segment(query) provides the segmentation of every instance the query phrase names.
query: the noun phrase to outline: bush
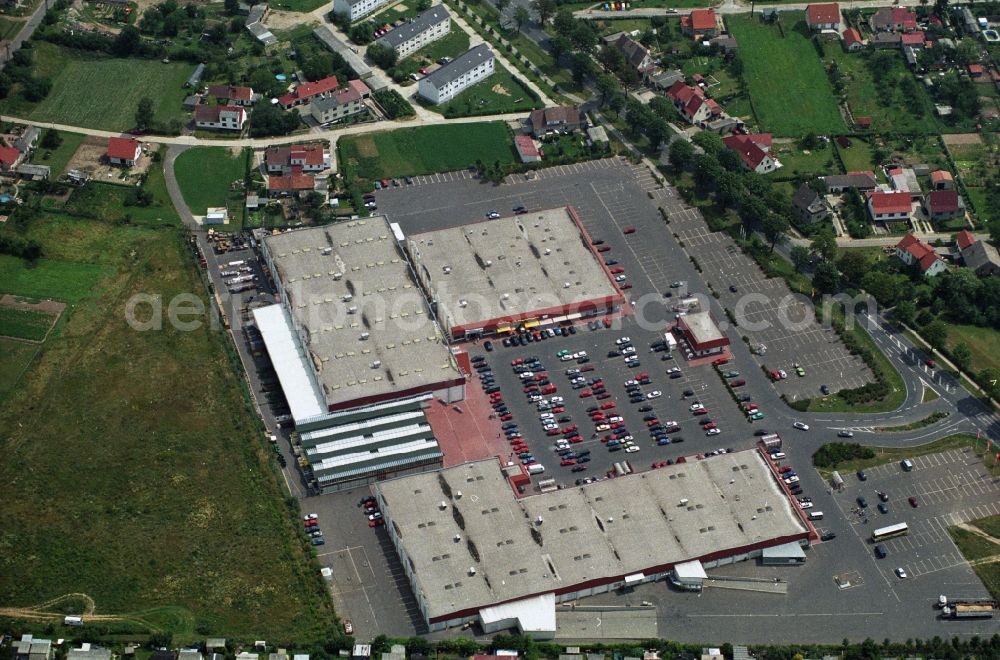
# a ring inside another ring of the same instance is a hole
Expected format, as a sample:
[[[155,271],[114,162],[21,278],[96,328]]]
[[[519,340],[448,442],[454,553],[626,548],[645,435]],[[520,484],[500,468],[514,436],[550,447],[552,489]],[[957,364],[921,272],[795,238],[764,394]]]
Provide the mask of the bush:
[[[855,443],[848,443],[834,442],[822,445],[813,455],[813,462],[816,467],[827,468],[835,468],[841,463],[852,460],[873,458],[875,454],[871,448]]]
[[[389,89],[385,89],[373,93],[373,97],[385,111],[390,119],[415,116],[415,112],[411,104],[395,90]]]

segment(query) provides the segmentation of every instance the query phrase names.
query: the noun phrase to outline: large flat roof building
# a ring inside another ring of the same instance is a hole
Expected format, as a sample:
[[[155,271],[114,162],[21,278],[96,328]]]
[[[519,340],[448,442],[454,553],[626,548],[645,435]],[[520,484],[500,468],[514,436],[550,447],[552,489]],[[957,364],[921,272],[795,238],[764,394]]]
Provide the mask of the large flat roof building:
[[[503,332],[525,322],[536,325],[614,311],[625,301],[602,260],[598,259],[574,211],[568,207],[559,207],[407,236],[407,247],[419,280],[437,306],[438,318],[454,338]]]
[[[520,625],[522,620],[539,619],[537,608],[631,584],[660,579],[676,564],[698,560],[707,565],[758,556],[764,548],[791,542],[806,543],[810,532],[759,453],[752,449],[518,499],[498,461],[488,460],[379,483],[375,490],[390,535],[412,585],[418,605],[432,631],[479,620]],[[505,606],[505,618],[497,616],[497,606]]]
[[[257,309],[254,313],[269,351],[275,348],[286,360],[273,360],[296,422],[328,413],[449,388],[461,388],[464,381],[391,230],[383,215],[372,218],[266,236],[261,243],[263,256],[275,279],[281,304]]]
[[[678,319],[677,326],[687,341],[692,354],[699,357],[722,352],[730,343],[729,339],[719,328],[708,311],[688,313]]]

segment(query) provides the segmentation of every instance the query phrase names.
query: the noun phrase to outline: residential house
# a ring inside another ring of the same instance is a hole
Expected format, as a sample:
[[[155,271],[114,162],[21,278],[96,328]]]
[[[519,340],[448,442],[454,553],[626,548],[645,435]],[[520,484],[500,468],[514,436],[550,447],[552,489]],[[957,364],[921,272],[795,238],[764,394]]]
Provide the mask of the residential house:
[[[526,163],[538,162],[542,160],[542,152],[536,145],[531,136],[525,135],[517,135],[514,139],[516,149],[521,160],[521,162]]]
[[[725,137],[722,140],[725,146],[738,154],[745,168],[762,174],[774,171],[781,167],[780,162],[769,154],[772,141],[771,133],[764,134],[736,134]]]
[[[110,649],[93,646],[89,643],[82,643],[80,648],[69,649],[65,660],[111,660],[112,654]]]
[[[856,52],[864,48],[864,43],[860,33],[855,27],[850,27],[843,32],[842,37],[843,47],[849,52]]]
[[[36,638],[30,634],[23,634],[20,640],[13,642],[13,656],[14,660],[51,660],[53,656],[53,649],[51,640]]]
[[[692,9],[688,15],[681,17],[681,28],[683,33],[691,37],[695,40],[708,40],[718,35],[718,24],[716,15],[714,9],[709,8],[707,9]]]
[[[0,172],[5,173],[12,173],[21,163],[25,156],[21,151],[14,147],[0,146]]]
[[[841,20],[840,9],[838,3],[824,3],[820,4],[811,4],[806,7],[806,21],[808,26],[811,30],[818,31],[830,30],[839,31]]]
[[[967,70],[970,76],[974,80],[978,80],[979,78],[983,77],[986,72],[985,68],[982,64],[976,63],[967,65]]]
[[[871,17],[871,26],[874,31],[881,32],[909,32],[917,29],[917,21],[916,17],[908,8],[899,6],[893,6],[891,7],[883,7],[877,10]]]
[[[318,172],[329,168],[331,163],[330,153],[320,144],[306,144],[308,145],[270,146],[265,153],[265,162],[266,170],[269,175],[289,175],[294,173],[311,172]]]
[[[106,155],[111,164],[132,167],[136,165],[141,158],[142,154],[142,144],[138,140],[128,137],[110,137],[107,144]]]
[[[335,92],[330,96],[322,97],[315,100],[310,104],[311,113],[318,123],[325,124],[368,111],[363,99],[365,95],[360,88],[369,89],[360,81],[350,81],[361,85],[351,85]]]
[[[313,175],[309,174],[293,174],[288,176],[272,176],[268,177],[268,194],[272,197],[277,197],[294,195],[315,190],[316,181]]]
[[[944,170],[936,170],[930,173],[931,186],[933,190],[951,190],[955,188],[953,176],[950,171]]]
[[[856,171],[841,175],[829,175],[822,178],[827,187],[828,193],[840,193],[850,189],[854,189],[864,192],[870,191],[875,189],[877,182],[876,176],[871,172],[864,172]]]
[[[35,126],[26,126],[21,134],[13,141],[12,145],[23,153],[28,154],[32,151],[39,137],[41,132],[39,128]]]
[[[947,269],[944,259],[935,253],[933,248],[909,232],[896,246],[896,257],[908,265],[918,267],[925,277],[933,277]]]
[[[483,43],[470,49],[451,62],[421,79],[418,84],[418,95],[434,104],[441,104],[451,99],[469,87],[491,76],[495,70],[495,56],[487,44]]]
[[[683,81],[685,77],[682,71],[678,69],[662,70],[657,69],[649,73],[646,78],[647,83],[655,89],[666,91],[678,81]]]
[[[247,112],[242,106],[198,105],[195,110],[194,117],[197,128],[241,131],[247,119]]]
[[[908,192],[900,191],[876,191],[868,193],[868,210],[873,221],[887,223],[903,221],[909,221],[912,210],[912,198]]]
[[[894,49],[900,47],[901,39],[901,34],[894,32],[877,32],[871,37],[869,44],[875,49]]]
[[[923,202],[923,207],[926,214],[932,221],[944,220],[964,216],[965,212],[964,202],[956,190],[934,190],[927,195]]]
[[[293,107],[308,103],[318,98],[326,97],[332,95],[340,86],[336,76],[330,76],[315,82],[304,82],[298,85],[293,91],[278,98],[279,104],[287,110]]]
[[[208,87],[208,94],[216,98],[217,102],[221,105],[231,105],[250,106],[254,101],[254,93],[251,87],[222,85]]]
[[[276,44],[279,40],[263,23],[257,22],[246,25],[247,29],[255,39],[267,46]]]
[[[648,50],[629,36],[623,33],[614,44],[614,47],[621,51],[625,59],[626,63],[638,72],[642,76],[654,69],[653,59]]]
[[[410,21],[390,31],[374,42],[382,46],[395,51],[399,59],[403,58],[431,43],[447,35],[451,29],[451,16],[444,5],[437,5],[423,12]]]
[[[792,198],[792,207],[798,218],[803,222],[807,224],[813,224],[826,218],[829,214],[829,210],[823,198],[811,187],[807,183],[802,183]]]
[[[387,0],[334,0],[333,9],[334,13],[344,16],[348,16],[352,22],[371,13],[389,1]]]
[[[982,277],[1000,274],[1000,252],[987,242],[977,240],[968,230],[963,230],[957,235],[956,240],[958,251],[964,264],[968,268],[973,269],[976,274]]]
[[[738,42],[734,36],[726,34],[717,36],[709,40],[710,45],[717,47],[721,51],[726,54],[734,53],[738,47]]]
[[[528,128],[533,136],[540,137],[550,132],[571,133],[586,126],[586,119],[578,106],[558,106],[548,108],[538,109],[531,112],[528,118]]]
[[[712,99],[706,97],[702,88],[688,85],[682,81],[678,81],[664,94],[691,124],[700,125],[709,122],[724,115],[722,108]]]
[[[196,89],[199,87],[202,78],[206,67],[207,66],[203,63],[197,65],[192,74],[185,83],[185,87]]]
[[[203,654],[197,649],[182,649],[178,651],[177,660],[204,660]],[[211,215],[212,208],[209,212],[206,218]]]

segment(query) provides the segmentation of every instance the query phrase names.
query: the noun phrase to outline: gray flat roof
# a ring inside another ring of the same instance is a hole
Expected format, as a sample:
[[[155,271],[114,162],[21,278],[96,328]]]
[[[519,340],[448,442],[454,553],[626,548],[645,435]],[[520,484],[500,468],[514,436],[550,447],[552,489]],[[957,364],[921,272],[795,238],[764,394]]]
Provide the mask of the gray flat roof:
[[[683,319],[685,324],[690,330],[695,339],[700,343],[703,343],[724,338],[725,336],[714,322],[709,312],[703,312],[687,313]]]
[[[408,246],[419,276],[438,302],[439,319],[448,327],[574,304],[617,294],[617,290],[565,207],[560,207],[408,236]]]
[[[394,49],[403,43],[419,35],[433,26],[450,19],[450,15],[444,5],[438,5],[422,13],[409,22],[394,29],[375,42],[390,48]]]
[[[342,404],[364,397],[388,395],[457,378],[461,376],[405,260],[383,215],[365,219],[268,236],[262,241],[272,261],[286,299],[282,301],[290,311],[319,386],[328,405]]]
[[[517,499],[496,460],[482,461],[379,483],[376,488],[385,506],[383,512],[398,531],[400,548],[413,563],[415,584],[431,618],[575,585],[592,580],[610,580],[651,569],[774,540],[804,535],[808,532],[757,451],[749,450]]]
[[[423,79],[439,88],[469,72],[482,62],[494,57],[493,53],[487,44],[483,43],[473,47],[446,65],[434,71]]]

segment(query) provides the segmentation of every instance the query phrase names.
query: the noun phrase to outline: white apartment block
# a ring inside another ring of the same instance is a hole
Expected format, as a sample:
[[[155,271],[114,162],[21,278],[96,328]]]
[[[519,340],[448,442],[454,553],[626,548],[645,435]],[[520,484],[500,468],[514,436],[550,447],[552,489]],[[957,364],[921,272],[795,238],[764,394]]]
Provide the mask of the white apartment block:
[[[402,59],[431,43],[445,36],[450,32],[451,26],[450,15],[444,5],[439,5],[424,12],[409,22],[392,30],[375,42],[381,45],[395,50],[398,58]]]
[[[390,0],[334,0],[333,9],[334,13],[341,15],[347,15],[352,22],[357,20],[371,13],[388,2]]]
[[[487,44],[481,44],[469,50],[447,65],[435,71],[419,81],[418,95],[434,104],[444,103],[457,95],[467,88],[483,80],[495,72],[495,59],[492,51]]]

